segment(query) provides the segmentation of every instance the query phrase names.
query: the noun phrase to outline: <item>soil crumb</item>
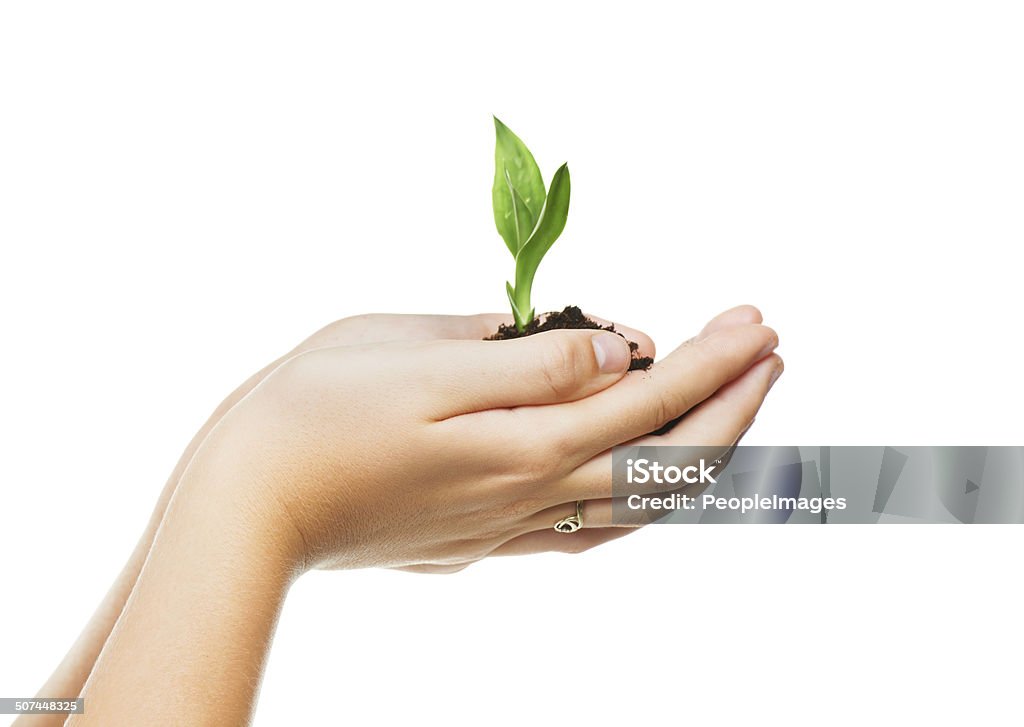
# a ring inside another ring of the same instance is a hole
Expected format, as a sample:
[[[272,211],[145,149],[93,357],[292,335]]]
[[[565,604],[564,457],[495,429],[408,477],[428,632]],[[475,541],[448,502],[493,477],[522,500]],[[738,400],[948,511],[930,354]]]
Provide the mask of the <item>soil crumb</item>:
[[[576,306],[568,306],[561,311],[549,313],[545,316],[537,317],[526,326],[525,330],[521,332],[513,325],[502,324],[495,333],[483,340],[505,340],[519,338],[550,330],[569,329],[596,329],[605,330],[622,335],[615,329],[614,325],[603,326],[582,313],[581,309]],[[632,355],[629,371],[649,369],[653,363],[653,358],[639,355],[637,343],[626,339]]]

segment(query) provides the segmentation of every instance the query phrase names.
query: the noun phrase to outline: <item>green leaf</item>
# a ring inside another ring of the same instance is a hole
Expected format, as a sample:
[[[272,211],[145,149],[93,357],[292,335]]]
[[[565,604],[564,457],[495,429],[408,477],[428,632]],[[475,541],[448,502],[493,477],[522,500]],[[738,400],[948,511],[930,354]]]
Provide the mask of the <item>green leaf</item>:
[[[514,291],[510,283],[506,281],[506,289],[509,301],[512,307],[514,320],[516,326],[519,331],[523,331],[525,327],[533,317],[532,310],[529,319],[524,319],[516,304]]]
[[[495,173],[492,191],[494,218],[497,229],[511,252],[515,256],[525,240],[521,240],[517,234],[516,193],[520,196],[522,203],[529,212],[533,220],[538,220],[545,201],[545,189],[542,176],[533,156],[524,143],[495,116],[496,143],[495,148]]]
[[[533,280],[540,263],[546,253],[558,238],[564,229],[568,214],[571,188],[569,171],[567,164],[563,164],[556,172],[552,180],[546,202],[532,235],[519,251],[516,257],[515,296],[515,304],[519,311],[531,310],[530,296]]]
[[[510,174],[506,166],[505,173],[507,185],[513,204],[513,214],[512,218],[515,222],[515,228],[516,254],[529,238],[536,225],[536,217],[530,210],[512,183]]]

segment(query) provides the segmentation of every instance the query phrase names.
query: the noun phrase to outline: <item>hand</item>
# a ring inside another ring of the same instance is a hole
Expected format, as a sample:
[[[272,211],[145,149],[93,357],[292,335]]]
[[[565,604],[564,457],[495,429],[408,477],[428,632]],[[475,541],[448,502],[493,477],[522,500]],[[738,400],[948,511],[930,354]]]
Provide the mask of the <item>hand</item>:
[[[443,339],[481,339],[495,331],[500,323],[511,323],[511,317],[497,314],[468,316],[398,315],[371,314],[342,319],[326,326],[303,341],[294,349],[252,376],[222,402],[186,448],[158,498],[149,522],[132,553],[82,633],[39,692],[43,695],[79,693],[134,588],[170,502],[186,469],[209,433],[232,408],[279,366],[292,357],[321,347],[370,344],[391,341],[421,341]],[[637,341],[644,355],[654,356],[653,342],[643,333],[619,326],[620,330],[632,340]],[[50,725],[63,724],[63,717],[56,715],[38,715],[19,719],[17,724]]]
[[[205,437],[228,411],[246,396],[275,369],[290,358],[320,348],[336,346],[363,345],[396,341],[463,340],[481,340],[495,332],[500,324],[512,324],[511,316],[503,314],[481,314],[465,316],[446,315],[364,314],[334,321],[300,342],[293,350],[269,364],[248,379],[223,400],[185,449],[159,499],[148,528],[132,559],[140,565],[181,475]],[[630,340],[638,343],[640,355],[655,357],[655,344],[645,333],[616,323],[616,328]],[[592,315],[593,320],[606,326],[609,322]]]
[[[222,402],[186,448],[158,498],[149,522],[132,553],[78,639],[41,689],[39,695],[79,694],[108,637],[134,588],[170,502],[185,471],[197,450],[209,433],[230,410],[275,369],[290,358],[320,347],[370,344],[391,341],[421,341],[443,339],[481,339],[495,331],[500,323],[511,323],[511,317],[498,314],[466,316],[404,315],[371,314],[342,319],[326,326],[306,339],[290,352],[252,376]],[[619,325],[620,330],[632,340],[638,342],[643,355],[654,356],[654,347],[647,335]],[[59,725],[65,721],[61,715],[22,716],[16,724]]]
[[[277,618],[295,575],[310,567],[402,567],[459,568],[493,552],[529,552],[550,547],[552,536],[581,550],[609,533],[610,466],[602,464],[609,447],[624,441],[658,444],[731,443],[749,422],[780,368],[774,331],[754,323],[736,321],[757,312],[742,308],[725,315],[649,371],[626,374],[629,350],[621,337],[598,331],[554,331],[511,341],[439,340],[314,347],[282,361],[213,425],[184,470],[137,579],[81,693],[90,705],[89,715],[71,715],[66,724],[175,724],[187,710],[205,724],[245,723],[249,718]],[[572,512],[576,501],[585,500],[584,529],[568,535],[553,532],[551,524]],[[664,436],[645,435],[685,412],[685,419]]]
[[[286,360],[225,417],[196,454],[198,476],[265,517],[264,528],[277,534],[299,567],[462,567],[491,553],[529,550],[554,542],[593,543],[611,535],[561,534],[550,529],[555,521],[573,512],[575,500],[588,500],[584,525],[610,527],[610,466],[604,467],[609,447],[640,437],[690,410],[686,420],[667,434],[640,443],[689,444],[709,437],[726,446],[733,443],[756,411],[782,362],[771,353],[778,341],[772,329],[735,320],[760,316],[750,308],[724,314],[699,336],[644,373],[625,374],[629,350],[619,336],[592,331],[553,331],[514,341],[457,341],[397,342],[315,348]],[[605,347],[603,355],[596,354],[595,341]]]

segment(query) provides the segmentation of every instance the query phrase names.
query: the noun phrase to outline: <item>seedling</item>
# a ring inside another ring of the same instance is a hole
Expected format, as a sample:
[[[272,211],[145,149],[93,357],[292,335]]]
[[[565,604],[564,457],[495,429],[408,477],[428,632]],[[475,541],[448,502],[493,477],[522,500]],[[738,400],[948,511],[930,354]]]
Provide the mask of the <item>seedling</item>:
[[[506,289],[517,330],[521,333],[536,316],[531,301],[531,289],[536,272],[543,257],[562,233],[567,219],[570,196],[570,174],[566,163],[557,169],[551,181],[550,188],[546,190],[540,170],[532,154],[523,142],[495,116],[496,143],[495,150],[495,174],[492,192],[494,217],[497,229],[515,260],[515,284],[507,282]]]

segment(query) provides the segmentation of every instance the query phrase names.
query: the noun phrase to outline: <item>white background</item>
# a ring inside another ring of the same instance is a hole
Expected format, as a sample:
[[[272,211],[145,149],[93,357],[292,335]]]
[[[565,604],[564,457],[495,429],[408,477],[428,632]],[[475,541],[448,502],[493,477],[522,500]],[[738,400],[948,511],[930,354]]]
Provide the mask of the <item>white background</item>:
[[[178,454],[218,401],[251,373],[326,322],[359,312],[501,312],[513,263],[492,225],[490,197],[494,112],[527,140],[547,177],[564,160],[571,164],[574,195],[568,228],[543,265],[534,290],[538,311],[573,304],[650,332],[665,353],[725,306],[753,302],[780,333],[787,369],[747,438],[750,444],[1021,444],[1020,253],[1024,235],[1024,17],[1017,3],[486,3],[10,3],[0,6],[0,492],[0,697],[31,695],[62,655],[127,557]],[[660,526],[586,554],[488,561],[450,578],[370,571],[309,574],[294,587],[280,624],[255,723],[410,724],[438,715],[445,724],[663,723],[1017,723],[1021,647],[1020,527],[685,528]]]

